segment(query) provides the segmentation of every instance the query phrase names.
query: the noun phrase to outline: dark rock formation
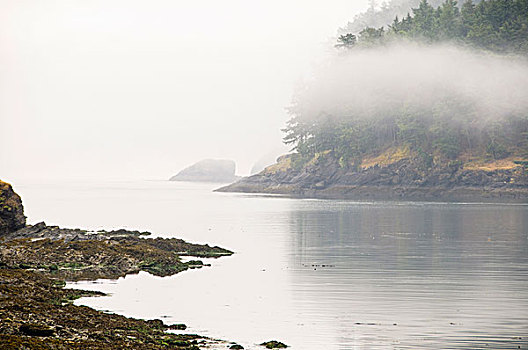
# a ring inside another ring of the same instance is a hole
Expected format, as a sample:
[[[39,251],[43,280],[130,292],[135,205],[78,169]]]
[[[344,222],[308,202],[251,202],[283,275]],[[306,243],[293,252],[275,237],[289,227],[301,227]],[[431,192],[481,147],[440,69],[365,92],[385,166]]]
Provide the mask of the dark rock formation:
[[[419,200],[469,201],[519,202],[528,202],[528,171],[521,165],[508,169],[499,169],[491,171],[466,169],[460,161],[438,163],[426,168],[417,159],[407,158],[385,165],[377,165],[364,169],[352,170],[340,166],[339,162],[330,152],[298,168],[293,165],[292,155],[280,157],[277,164],[267,168],[261,173],[243,179],[217,190],[223,192],[273,193],[302,197],[348,199],[396,199]]]
[[[19,327],[19,331],[23,334],[30,336],[35,336],[46,337],[51,336],[55,333],[54,332],[53,328],[50,327],[45,325],[35,324],[23,324]]]
[[[236,166],[235,162],[231,160],[226,160],[206,159],[196,163],[191,166],[184,169],[174,176],[170,178],[170,181],[181,181],[204,182],[213,182],[226,183],[233,182],[239,178],[235,175]]]
[[[25,226],[26,220],[21,199],[19,195],[14,192],[11,185],[0,180],[0,236],[1,236],[21,228]]]
[[[49,226],[44,222],[40,222],[33,225],[28,225],[18,230],[9,233],[3,236],[6,240],[21,239],[25,238],[38,239],[64,240],[65,242],[83,240],[103,240],[112,238],[149,236],[152,233],[146,232],[132,231],[121,229],[110,231],[101,230],[94,232],[77,228],[73,229],[67,228],[61,228],[57,226]]]
[[[268,349],[274,349],[285,348],[289,347],[285,344],[281,342],[274,340],[266,342],[260,344],[260,345],[265,347]]]
[[[168,329],[173,330],[186,330],[187,328],[188,327],[184,324],[173,324],[169,326]]]

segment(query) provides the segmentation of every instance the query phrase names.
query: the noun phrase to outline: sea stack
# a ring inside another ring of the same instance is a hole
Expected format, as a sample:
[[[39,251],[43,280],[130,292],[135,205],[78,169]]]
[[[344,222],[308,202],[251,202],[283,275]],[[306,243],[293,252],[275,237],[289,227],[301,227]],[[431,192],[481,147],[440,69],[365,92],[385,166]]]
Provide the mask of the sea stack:
[[[170,178],[170,181],[180,181],[203,182],[231,183],[239,178],[235,175],[236,166],[235,162],[231,160],[209,159],[204,159],[184,169],[174,176]]]

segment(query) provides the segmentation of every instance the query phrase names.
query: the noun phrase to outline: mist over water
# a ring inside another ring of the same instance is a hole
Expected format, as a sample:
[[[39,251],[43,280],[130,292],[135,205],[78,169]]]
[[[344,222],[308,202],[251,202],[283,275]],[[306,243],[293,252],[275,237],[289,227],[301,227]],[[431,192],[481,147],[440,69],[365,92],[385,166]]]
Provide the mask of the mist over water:
[[[404,42],[397,42],[391,44],[374,48],[359,48],[336,54],[329,58],[315,70],[312,77],[296,95],[293,110],[307,119],[324,116],[370,118],[391,116],[397,110],[409,108],[434,112],[435,105],[442,103],[443,112],[455,118],[459,115],[464,116],[471,112],[471,120],[486,121],[528,113],[528,61],[524,58],[512,56],[507,57],[477,51],[448,44],[426,45]]]
[[[273,1],[250,2],[237,0],[217,1],[121,0],[69,1],[8,0],[0,2],[0,118],[2,129],[0,144],[0,165],[3,179],[16,183],[18,179],[62,178],[148,178],[167,179],[186,166],[205,158],[233,159],[238,163],[238,174],[247,174],[258,159],[273,151],[278,154],[287,149],[281,145],[281,129],[288,117],[285,109],[291,98],[295,82],[320,55],[339,26],[368,6],[366,1],[331,0],[322,7],[319,1]]]

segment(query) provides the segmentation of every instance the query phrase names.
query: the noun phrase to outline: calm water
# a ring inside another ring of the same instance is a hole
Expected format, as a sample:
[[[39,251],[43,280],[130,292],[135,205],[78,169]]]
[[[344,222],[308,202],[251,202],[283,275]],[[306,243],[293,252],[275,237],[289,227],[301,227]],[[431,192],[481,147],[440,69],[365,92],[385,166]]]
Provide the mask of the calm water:
[[[144,181],[130,182],[44,184],[19,184],[15,189],[22,195],[30,223],[46,220],[47,224],[94,229],[128,228],[152,231],[155,236],[180,237],[193,242],[206,242],[236,251],[235,256],[212,260],[212,267],[189,271],[167,278],[159,278],[142,273],[114,281],[83,282],[75,286],[111,292],[111,297],[81,299],[80,303],[101,309],[141,318],[161,318],[167,323],[186,323],[190,332],[236,341],[248,349],[265,340],[278,339],[297,349],[450,349],[512,349],[528,347],[528,205],[451,204],[404,202],[364,202],[290,199],[277,197],[218,193],[210,192],[218,185]]]

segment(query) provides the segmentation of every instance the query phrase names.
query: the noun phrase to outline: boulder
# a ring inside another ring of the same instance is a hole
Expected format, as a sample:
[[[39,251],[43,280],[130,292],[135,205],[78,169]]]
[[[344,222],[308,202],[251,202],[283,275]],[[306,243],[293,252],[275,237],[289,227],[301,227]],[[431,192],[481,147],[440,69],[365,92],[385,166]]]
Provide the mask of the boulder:
[[[168,329],[173,330],[186,330],[187,328],[188,327],[184,324],[173,324],[169,326]]]
[[[54,335],[54,329],[51,327],[45,325],[35,324],[22,324],[19,328],[19,330],[22,334],[30,336],[48,337]]]
[[[273,349],[285,348],[289,347],[285,344],[281,342],[275,340],[271,340],[260,344],[260,345],[265,347],[268,349]]]

